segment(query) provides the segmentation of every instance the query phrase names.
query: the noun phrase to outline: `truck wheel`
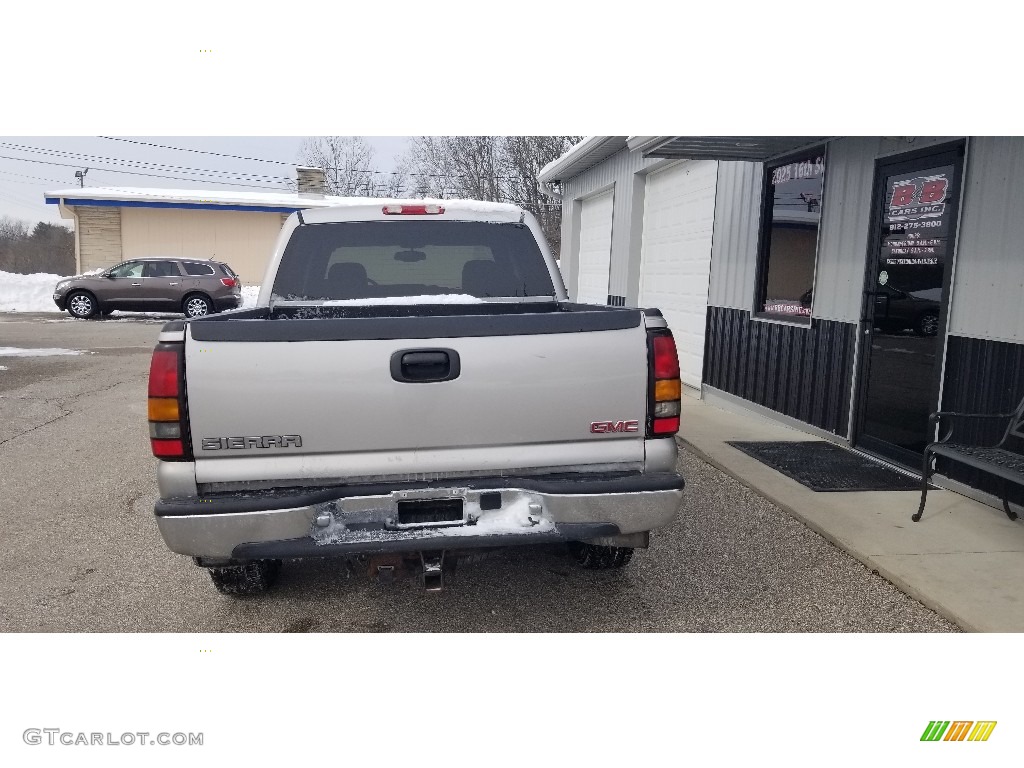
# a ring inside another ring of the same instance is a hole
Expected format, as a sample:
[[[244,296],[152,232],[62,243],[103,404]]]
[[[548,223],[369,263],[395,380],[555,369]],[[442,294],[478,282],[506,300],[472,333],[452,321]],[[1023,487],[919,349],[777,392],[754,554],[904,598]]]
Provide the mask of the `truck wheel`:
[[[221,593],[238,595],[255,594],[266,590],[274,583],[281,567],[281,560],[257,560],[242,565],[211,568],[207,569],[215,586]]]
[[[597,545],[580,542],[569,542],[570,552],[579,564],[590,569],[609,569],[622,567],[629,563],[633,555],[634,548]]]

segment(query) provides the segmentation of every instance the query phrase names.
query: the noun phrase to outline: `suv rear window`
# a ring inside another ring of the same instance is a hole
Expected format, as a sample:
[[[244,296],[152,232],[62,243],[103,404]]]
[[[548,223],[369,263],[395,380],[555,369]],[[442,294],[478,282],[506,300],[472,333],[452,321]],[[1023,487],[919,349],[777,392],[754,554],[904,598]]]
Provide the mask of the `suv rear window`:
[[[194,262],[184,262],[183,264],[186,274],[193,276],[202,276],[215,274],[215,271],[211,265]]]
[[[543,257],[530,229],[526,225],[483,222],[391,221],[383,222],[346,222],[300,226],[294,231],[283,254],[272,292],[279,299],[303,301],[356,299],[427,295],[466,294],[480,298],[497,297],[553,296],[554,289]]]

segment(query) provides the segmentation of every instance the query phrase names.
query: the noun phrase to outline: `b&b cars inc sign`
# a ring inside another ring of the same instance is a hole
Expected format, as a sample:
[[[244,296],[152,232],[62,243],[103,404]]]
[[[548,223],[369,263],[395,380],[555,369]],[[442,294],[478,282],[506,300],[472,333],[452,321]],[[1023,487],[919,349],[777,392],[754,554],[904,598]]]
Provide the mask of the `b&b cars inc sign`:
[[[937,265],[945,255],[949,225],[948,197],[953,169],[951,165],[930,170],[919,176],[908,178],[890,177],[887,184],[882,259],[884,265]]]

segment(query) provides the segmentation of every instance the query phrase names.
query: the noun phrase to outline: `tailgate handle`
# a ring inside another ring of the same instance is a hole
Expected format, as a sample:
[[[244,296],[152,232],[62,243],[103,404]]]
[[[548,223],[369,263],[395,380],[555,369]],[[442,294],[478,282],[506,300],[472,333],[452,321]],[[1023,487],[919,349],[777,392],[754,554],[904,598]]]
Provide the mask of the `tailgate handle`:
[[[458,352],[451,349],[418,349],[416,350],[400,350],[392,355],[390,367],[393,379],[400,382],[413,383],[442,382],[456,379],[460,374],[460,360]]]

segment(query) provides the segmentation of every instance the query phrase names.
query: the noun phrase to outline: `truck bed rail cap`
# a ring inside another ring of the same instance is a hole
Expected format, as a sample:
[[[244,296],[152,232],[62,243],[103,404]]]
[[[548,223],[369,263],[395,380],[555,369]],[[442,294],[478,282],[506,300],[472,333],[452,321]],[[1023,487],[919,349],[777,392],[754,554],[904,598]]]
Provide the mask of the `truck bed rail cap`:
[[[158,339],[159,342],[173,342],[184,341],[185,321],[176,320],[167,323],[162,327]]]
[[[397,199],[360,199],[340,204],[305,210],[302,215],[304,224],[330,223],[352,221],[393,221],[404,217],[383,214],[383,207],[390,204],[405,204],[422,205],[426,203],[436,203],[444,207],[444,214],[415,216],[415,220],[429,220],[450,221],[454,220],[495,222],[500,223],[519,223],[523,216],[523,209],[511,204],[471,200]]]

